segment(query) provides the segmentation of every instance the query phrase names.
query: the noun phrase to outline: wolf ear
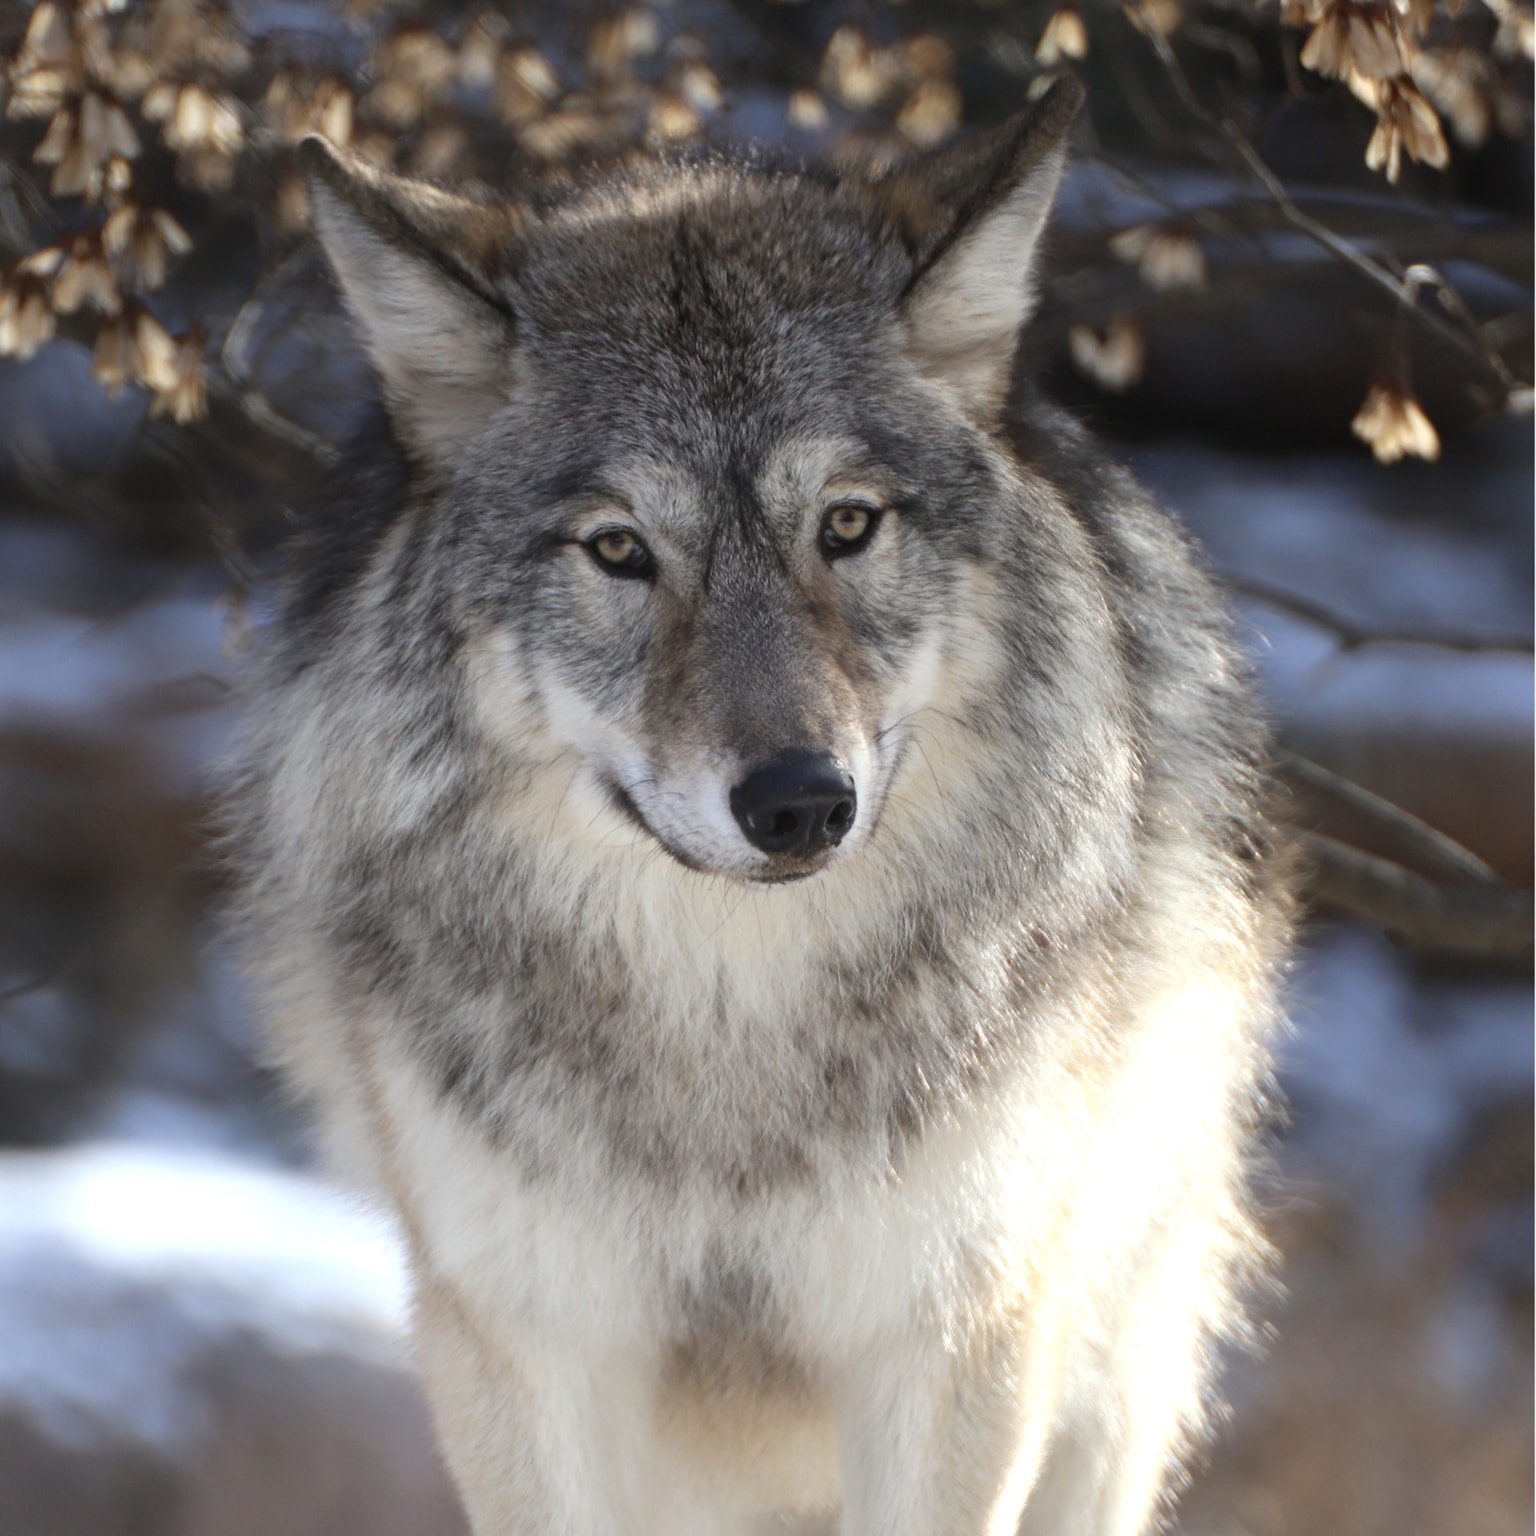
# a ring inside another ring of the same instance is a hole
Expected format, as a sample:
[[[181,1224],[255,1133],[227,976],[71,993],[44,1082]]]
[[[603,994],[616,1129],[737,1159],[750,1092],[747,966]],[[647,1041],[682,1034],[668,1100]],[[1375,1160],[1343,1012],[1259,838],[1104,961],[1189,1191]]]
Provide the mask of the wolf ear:
[[[513,322],[510,307],[495,289],[491,275],[513,232],[511,215],[375,169],[312,135],[300,144],[297,157],[310,195],[314,227],[380,378],[393,422],[409,446],[428,459],[443,460],[483,426],[509,389]]]
[[[962,144],[897,167],[874,187],[915,256],[915,273],[901,302],[908,354],[923,372],[953,387],[972,418],[988,426],[998,421],[1006,401],[1019,333],[1034,303],[1033,281],[1038,242],[1063,173],[1070,130],[1084,99],[1081,85],[1064,76],[1026,111]]]

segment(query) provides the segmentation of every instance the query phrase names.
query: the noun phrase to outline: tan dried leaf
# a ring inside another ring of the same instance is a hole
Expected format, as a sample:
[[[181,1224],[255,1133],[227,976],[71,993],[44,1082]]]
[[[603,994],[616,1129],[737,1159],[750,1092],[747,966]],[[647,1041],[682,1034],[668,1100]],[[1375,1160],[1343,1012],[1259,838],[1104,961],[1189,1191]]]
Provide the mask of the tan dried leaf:
[[[1438,169],[1448,165],[1449,151],[1439,120],[1427,99],[1406,77],[1379,82],[1378,123],[1366,150],[1366,163],[1370,169],[1384,171],[1390,183],[1396,184],[1400,175],[1402,154],[1406,151],[1413,159]]]
[[[655,52],[660,40],[659,28],[653,13],[637,7],[598,21],[589,34],[586,52],[586,68],[591,79],[598,87],[611,87],[628,80],[632,73],[632,61]]]
[[[78,51],[75,33],[69,8],[52,0],[42,0],[33,10],[24,34],[17,61],[18,67],[29,68],[39,65],[69,68],[77,63]]]
[[[1522,57],[1527,60],[1533,59],[1533,47],[1536,43],[1536,23],[1533,19],[1533,9],[1528,5],[1521,5],[1515,0],[1485,0],[1498,19],[1498,28],[1491,46],[1495,56],[1508,62]]]
[[[1035,63],[1048,68],[1057,65],[1065,59],[1083,60],[1089,52],[1089,35],[1081,15],[1075,7],[1067,6],[1058,10],[1048,19],[1035,50]]]
[[[294,234],[308,226],[310,215],[309,201],[303,178],[296,172],[290,172],[280,183],[275,194],[272,211],[274,224],[279,234],[284,235]]]
[[[1144,281],[1157,291],[1202,288],[1207,280],[1207,266],[1202,246],[1191,230],[1179,225],[1147,224],[1125,229],[1110,239],[1109,248],[1118,259],[1137,267]]]
[[[399,129],[413,127],[451,88],[457,74],[457,57],[444,39],[426,26],[405,26],[396,31],[380,45],[370,64],[375,83],[366,98],[367,109],[392,127]]]
[[[203,149],[185,153],[178,157],[177,168],[179,178],[202,193],[212,195],[229,191],[234,184],[236,167],[235,158],[217,149]]]
[[[115,279],[104,251],[101,230],[86,230],[72,237],[65,246],[65,258],[54,278],[51,298],[56,313],[72,313],[87,304],[103,314],[114,314],[122,307]]]
[[[11,93],[6,108],[7,118],[25,119],[49,116],[63,106],[78,85],[78,77],[71,72],[50,66],[42,66],[25,71],[14,70],[10,81]]]
[[[153,394],[150,410],[151,416],[170,415],[177,425],[188,425],[206,415],[206,386],[203,360],[204,338],[200,326],[194,326],[173,342],[168,365],[169,383],[150,383]]]
[[[158,393],[173,388],[179,377],[176,367],[176,345],[169,333],[149,311],[137,306],[131,314],[130,333],[133,345],[133,380]]]
[[[1123,8],[1128,19],[1136,29],[1146,34],[1155,34],[1162,37],[1168,37],[1178,30],[1184,19],[1184,6],[1181,0],[1131,0]]]
[[[545,56],[536,48],[529,45],[516,48],[502,55],[498,63],[493,99],[495,109],[502,120],[514,126],[520,125],[536,118],[558,99],[561,89],[559,80]]]
[[[896,118],[896,128],[918,148],[931,148],[951,137],[959,127],[963,105],[960,93],[952,83],[943,79],[923,79],[911,92]]]
[[[1504,82],[1482,54],[1470,47],[1458,46],[1441,49],[1424,49],[1414,58],[1411,78],[1449,123],[1456,138],[1465,147],[1476,149],[1486,143],[1496,122],[1503,126],[1499,100]]]
[[[724,91],[718,75],[704,60],[692,59],[683,63],[673,72],[672,86],[699,116],[708,116],[719,110],[724,101]]]
[[[1316,24],[1301,51],[1300,61],[1304,66],[1332,78],[1347,79],[1352,72],[1374,80],[1387,79],[1400,73],[1407,66],[1397,33],[1386,11],[1374,6],[1358,6],[1347,0],[1339,0]]]
[[[1420,37],[1425,33],[1433,19],[1437,0],[1392,0],[1395,10],[1403,19],[1403,24],[1412,36]]]
[[[339,146],[346,147],[351,143],[354,115],[354,98],[347,83],[334,75],[310,82],[300,71],[290,67],[276,72],[264,97],[264,113],[280,142],[292,145],[311,132],[320,134]]]
[[[956,62],[954,50],[944,38],[935,34],[918,34],[906,39],[900,46],[906,72],[915,79],[951,79],[954,73]]]
[[[525,148],[540,159],[554,161],[580,154],[591,155],[616,148],[629,134],[628,122],[596,107],[589,99],[573,96],[560,108],[522,128],[521,140]]]
[[[46,280],[35,273],[21,270],[19,265],[0,275],[0,357],[14,357],[20,360],[28,359],[55,334],[56,318],[50,299]]]
[[[1353,432],[1370,446],[1375,457],[1383,464],[1395,463],[1407,455],[1435,461],[1440,456],[1440,441],[1434,427],[1415,400],[1394,385],[1379,383],[1371,387],[1360,409],[1351,424]]]
[[[450,118],[440,118],[429,123],[419,137],[409,156],[408,168],[414,175],[431,179],[452,177],[462,169],[462,162],[469,145],[468,135],[462,125]]]
[[[15,265],[15,271],[45,277],[55,275],[65,259],[65,251],[62,245],[54,244],[39,249],[20,259]]]
[[[109,216],[102,229],[102,245],[120,278],[127,285],[145,293],[156,290],[164,284],[170,256],[185,254],[191,247],[190,237],[170,213],[162,209],[125,204]]]
[[[1146,362],[1146,345],[1141,329],[1134,321],[1121,318],[1111,321],[1102,337],[1088,325],[1078,324],[1071,327],[1068,334],[1069,352],[1075,367],[1111,394],[1123,392],[1138,383],[1144,374]]]
[[[824,100],[817,90],[802,88],[792,92],[787,105],[787,113],[790,123],[799,128],[810,130],[818,130],[826,127],[829,121],[829,114]]]
[[[104,319],[98,329],[92,356],[91,373],[110,398],[115,400],[125,385],[136,377],[136,366],[132,335],[133,323],[131,315],[124,313]]]
[[[697,137],[703,129],[699,115],[685,97],[678,92],[663,89],[655,93],[651,100],[647,116],[647,137],[654,142],[663,143],[683,142]]]
[[[493,84],[501,55],[511,36],[511,28],[505,16],[491,10],[481,10],[470,18],[461,39],[458,51],[458,72],[460,81],[471,89],[485,89]]]
[[[889,95],[903,69],[898,52],[881,47],[854,25],[839,26],[828,42],[821,65],[822,88],[853,109],[863,110],[875,107]]]
[[[154,87],[145,96],[141,109],[150,120],[164,120],[163,136],[168,147],[183,155],[209,151],[226,158],[237,154],[244,145],[245,139],[239,102],[228,93],[211,90],[196,81],[177,85],[167,83]]]

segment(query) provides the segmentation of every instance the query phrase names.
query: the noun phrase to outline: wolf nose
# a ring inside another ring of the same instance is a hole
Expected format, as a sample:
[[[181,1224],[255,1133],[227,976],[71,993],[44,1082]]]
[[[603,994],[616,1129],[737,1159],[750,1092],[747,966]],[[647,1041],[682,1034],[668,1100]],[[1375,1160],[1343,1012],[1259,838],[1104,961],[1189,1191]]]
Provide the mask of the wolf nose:
[[[764,852],[808,857],[840,842],[854,824],[857,802],[854,781],[845,766],[829,753],[801,751],[782,754],[755,769],[730,792],[730,807],[749,842]]]

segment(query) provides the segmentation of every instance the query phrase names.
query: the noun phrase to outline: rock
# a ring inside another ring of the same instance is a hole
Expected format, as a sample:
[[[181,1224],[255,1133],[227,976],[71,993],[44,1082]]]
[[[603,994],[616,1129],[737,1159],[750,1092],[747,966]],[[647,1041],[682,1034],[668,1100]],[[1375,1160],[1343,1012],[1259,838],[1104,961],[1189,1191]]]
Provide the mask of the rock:
[[[305,1177],[210,1156],[99,1146],[59,1152],[0,1154],[0,1536],[461,1536],[465,1529],[404,1352],[405,1287],[398,1250],[386,1228]]]

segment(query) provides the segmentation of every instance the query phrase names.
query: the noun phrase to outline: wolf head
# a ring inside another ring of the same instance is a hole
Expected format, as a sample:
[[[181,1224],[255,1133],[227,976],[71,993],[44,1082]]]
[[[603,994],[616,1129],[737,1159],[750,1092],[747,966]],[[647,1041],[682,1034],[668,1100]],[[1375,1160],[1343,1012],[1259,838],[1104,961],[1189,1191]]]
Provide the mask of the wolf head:
[[[1079,88],[1061,82],[1028,112],[970,142],[875,177],[790,174],[711,163],[658,168],[494,207],[377,173],[311,139],[302,149],[318,233],[377,371],[394,428],[423,483],[443,609],[452,614],[480,728],[516,761],[563,765],[592,803],[593,837],[611,836],[616,821],[692,868],[749,881],[791,880],[853,856],[875,832],[918,714],[937,705],[967,601],[966,572],[1016,557],[1021,487],[1000,433],[1041,230],[1059,181]]]

